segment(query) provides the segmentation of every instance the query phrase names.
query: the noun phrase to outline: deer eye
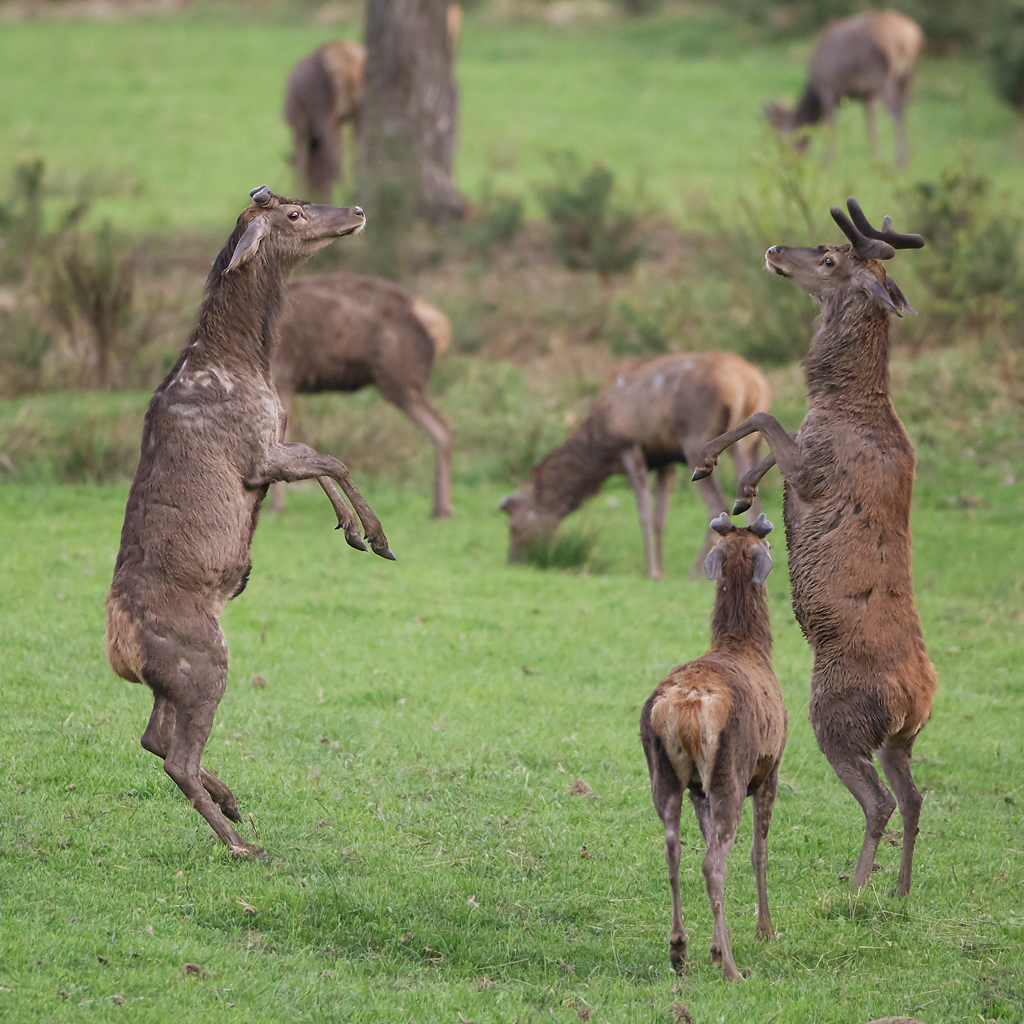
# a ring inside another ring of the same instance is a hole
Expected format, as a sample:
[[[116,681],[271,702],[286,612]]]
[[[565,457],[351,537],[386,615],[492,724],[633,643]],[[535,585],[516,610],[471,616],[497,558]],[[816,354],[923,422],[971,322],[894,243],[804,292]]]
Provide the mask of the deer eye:
[[[288,214],[289,219],[293,221],[297,220],[299,217],[299,211],[293,211]]]
[[[827,257],[824,261],[824,265],[828,267],[834,266],[834,261],[831,257]]]

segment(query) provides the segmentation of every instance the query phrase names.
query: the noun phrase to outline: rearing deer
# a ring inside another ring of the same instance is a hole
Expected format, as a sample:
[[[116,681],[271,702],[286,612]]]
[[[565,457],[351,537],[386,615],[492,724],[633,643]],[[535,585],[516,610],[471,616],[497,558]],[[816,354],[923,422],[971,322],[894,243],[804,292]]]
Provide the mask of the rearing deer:
[[[154,693],[154,708],[141,742],[144,748],[164,759],[164,769],[234,854],[264,853],[242,840],[227,820],[241,821],[236,801],[228,786],[201,768],[201,758],[226,684],[229,652],[218,620],[227,602],[244,591],[251,569],[250,550],[260,507],[270,483],[316,478],[327,493],[349,545],[365,551],[356,520],[332,482],[338,483],[352,505],[374,553],[393,560],[384,531],[341,462],[299,444],[283,444],[284,414],[273,385],[270,367],[286,272],[335,238],[361,230],[366,220],[359,207],[337,208],[284,199],[263,186],[251,192],[252,200],[211,268],[191,339],[151,400],[144,423],[139,464],[129,494],[118,556],[107,603],[107,650],[114,672],[128,681],[145,683]]]
[[[883,265],[898,249],[923,247],[921,236],[895,233],[887,216],[880,231],[871,226],[854,198],[848,199],[849,217],[837,206],[830,212],[851,243],[804,248],[773,246],[766,253],[767,268],[792,281],[821,302],[821,324],[804,362],[809,408],[799,430],[792,438],[770,414],[759,413],[705,446],[693,479],[709,477],[721,452],[747,434],[759,430],[772,452],[742,479],[735,511],[747,508],[762,475],[777,461],[784,478],[784,510],[794,611],[814,655],[809,716],[820,748],[865,812],[866,830],[853,885],[863,887],[870,875],[881,836],[896,804],[871,763],[874,752],[896,794],[905,831],[896,895],[908,894],[922,799],[914,784],[909,763],[914,740],[929,718],[938,680],[925,648],[912,593],[910,514],[915,460],[913,449],[891,402],[888,315],[913,311]]]
[[[766,114],[773,127],[789,132],[825,120],[831,123],[836,106],[846,97],[863,101],[870,149],[875,156],[875,100],[881,97],[893,117],[896,133],[896,167],[905,167],[907,160],[905,110],[915,62],[925,40],[918,23],[895,10],[863,13],[830,23],[820,34],[810,61],[807,83],[796,108],[787,109],[775,104],[766,105]],[[799,145],[807,145],[805,137]]]

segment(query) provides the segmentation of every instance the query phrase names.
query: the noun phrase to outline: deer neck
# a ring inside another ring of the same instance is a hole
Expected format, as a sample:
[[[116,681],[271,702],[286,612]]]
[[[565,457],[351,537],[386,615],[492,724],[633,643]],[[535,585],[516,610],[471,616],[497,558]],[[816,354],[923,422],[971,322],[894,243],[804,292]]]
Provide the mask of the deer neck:
[[[538,505],[548,512],[563,518],[579,507],[583,501],[597,492],[608,477],[621,470],[617,449],[600,423],[593,417],[588,417],[566,440],[562,445],[552,451],[533,471],[535,491]]]
[[[888,315],[864,295],[859,295],[841,300],[825,300],[822,307],[821,325],[804,360],[804,369],[809,406],[820,407],[839,404],[857,406],[890,402],[889,356],[890,352]]]
[[[259,372],[268,378],[274,348],[276,344],[276,324],[283,301],[284,269],[258,256],[231,273],[211,273],[206,296],[197,316],[196,337],[202,341],[206,361],[218,365]]]
[[[771,666],[772,639],[769,614],[764,587],[754,584],[748,580],[736,580],[725,577],[717,584],[715,602],[712,619],[712,649],[721,650],[752,648]]]

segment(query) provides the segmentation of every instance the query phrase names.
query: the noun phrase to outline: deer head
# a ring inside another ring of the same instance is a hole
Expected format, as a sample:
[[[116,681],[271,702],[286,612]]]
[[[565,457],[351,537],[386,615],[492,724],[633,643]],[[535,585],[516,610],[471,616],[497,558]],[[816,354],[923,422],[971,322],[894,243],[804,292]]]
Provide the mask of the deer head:
[[[223,273],[233,273],[259,256],[273,263],[286,266],[312,255],[336,238],[361,231],[365,225],[365,215],[359,207],[335,207],[288,199],[275,195],[264,185],[251,191],[252,205],[241,213],[236,231],[244,227]]]
[[[749,528],[739,529],[734,525],[727,512],[711,521],[710,526],[722,538],[709,553],[703,564],[706,577],[713,581],[721,580],[726,570],[741,560],[745,566],[749,563],[748,578],[758,585],[763,585],[772,569],[772,563],[766,538],[774,528],[763,512]]]
[[[837,205],[831,208],[832,217],[850,240],[849,245],[808,247],[773,246],[765,253],[766,267],[780,276],[787,277],[819,301],[846,298],[857,293],[863,293],[884,311],[900,315],[914,312],[897,285],[887,274],[880,261],[892,259],[897,249],[920,248],[926,243],[920,235],[898,233],[892,230],[890,217],[885,216],[881,230],[872,227],[855,199],[851,197],[847,202],[849,217]]]
[[[510,542],[508,553],[508,562],[522,562],[527,556],[528,550],[533,543],[553,537],[560,521],[559,517],[541,508],[536,500],[536,494],[532,480],[527,480],[518,490],[505,496],[499,504],[498,509],[508,514]]]

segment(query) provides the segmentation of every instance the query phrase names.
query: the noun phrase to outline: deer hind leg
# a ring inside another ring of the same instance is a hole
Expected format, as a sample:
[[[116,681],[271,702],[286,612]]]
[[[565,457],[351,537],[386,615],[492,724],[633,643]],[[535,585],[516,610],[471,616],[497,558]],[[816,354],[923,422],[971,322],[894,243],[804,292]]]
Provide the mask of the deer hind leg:
[[[648,482],[648,467],[640,445],[635,445],[623,453],[621,457],[623,465],[635,492],[639,518],[642,531],[647,574],[648,578],[655,579],[660,578],[657,564],[655,560],[652,536],[652,510]]]
[[[664,530],[667,511],[674,485],[676,473],[676,468],[674,464],[669,464],[658,469],[655,498],[653,524],[656,561],[660,577],[664,579]]]
[[[741,980],[733,957],[724,916],[724,886],[727,874],[727,857],[735,841],[741,816],[744,790],[730,781],[725,792],[712,792],[709,796],[709,822],[706,854],[702,865],[709,901],[714,919],[714,930],[711,948],[711,959],[713,963],[721,962],[723,966],[723,976],[725,980]]]
[[[154,707],[149,722],[140,742],[143,748],[162,759],[166,758],[174,732],[176,716],[174,705],[169,699],[158,694],[154,694]],[[232,821],[240,822],[241,818],[236,799],[226,784],[204,769],[200,769],[200,776],[204,787],[226,816]]]
[[[896,794],[903,826],[903,838],[901,860],[897,886],[891,895],[905,896],[910,892],[914,850],[923,800],[913,781],[910,765],[912,745],[904,747],[883,747],[876,752],[886,777]]]
[[[777,765],[753,795],[753,839],[751,851],[751,861],[755,876],[758,902],[758,919],[756,937],[771,940],[775,938],[771,922],[767,898],[766,870],[767,862],[767,841],[777,789]]]
[[[893,119],[896,138],[896,144],[895,165],[897,169],[903,169],[907,166],[908,152],[905,119],[905,110],[910,81],[906,76],[886,85],[885,101]]]
[[[449,518],[452,512],[451,497],[451,430],[446,420],[439,411],[432,406],[424,396],[418,396],[402,407],[404,412],[429,435],[435,449],[435,467],[432,518]]]
[[[867,883],[871,875],[878,847],[888,821],[896,807],[896,800],[881,782],[869,756],[847,749],[823,751],[840,779],[859,803],[865,815],[866,823],[865,835],[854,877],[854,887],[859,889]]]

